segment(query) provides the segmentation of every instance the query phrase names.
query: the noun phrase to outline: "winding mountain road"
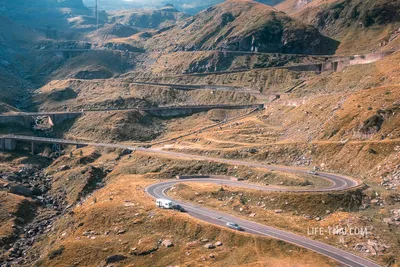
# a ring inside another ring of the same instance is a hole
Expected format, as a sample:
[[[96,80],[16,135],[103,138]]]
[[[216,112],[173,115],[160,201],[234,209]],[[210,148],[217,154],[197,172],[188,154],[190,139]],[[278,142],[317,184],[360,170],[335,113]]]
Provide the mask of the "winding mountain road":
[[[233,222],[237,223],[248,233],[261,236],[265,236],[274,238],[311,250],[335,260],[347,266],[362,267],[376,267],[380,265],[369,260],[327,244],[285,231],[239,218],[228,214],[198,206],[194,204],[176,200],[167,195],[167,191],[177,184],[187,182],[209,183],[239,187],[265,191],[338,191],[353,188],[358,185],[357,181],[351,179],[347,177],[325,173],[321,173],[320,176],[330,181],[332,185],[328,188],[317,190],[318,189],[304,190],[278,189],[270,187],[262,186],[235,181],[211,178],[198,178],[179,180],[175,180],[153,184],[149,186],[145,189],[148,194],[154,198],[168,199],[184,207],[191,216],[209,223],[221,226],[225,226],[227,222]]]
[[[324,188],[296,189],[290,189],[262,186],[224,179],[208,178],[200,178],[172,180],[153,184],[144,189],[151,197],[169,199],[182,206],[188,211],[188,214],[196,218],[215,225],[224,226],[228,222],[235,222],[241,225],[247,233],[275,238],[314,251],[337,261],[348,266],[361,267],[377,267],[379,265],[371,261],[335,247],[298,235],[271,227],[246,220],[224,213],[198,206],[193,204],[175,200],[168,196],[166,193],[170,188],[179,183],[190,182],[211,183],[221,185],[226,185],[247,188],[257,190],[275,192],[330,192],[347,190],[365,186],[362,182],[350,177],[338,174],[319,172],[316,176],[329,181],[330,185]],[[287,166],[269,165],[238,160],[208,157],[207,156],[187,154],[173,151],[163,150],[159,148],[153,148],[137,147],[121,144],[110,144],[104,143],[88,142],[28,136],[12,135],[1,135],[0,139],[12,139],[18,141],[30,141],[44,143],[53,143],[69,145],[82,145],[123,149],[128,149],[134,151],[139,151],[179,158],[223,163],[233,165],[238,165],[266,170],[286,172],[298,174],[304,174],[308,172],[304,169]]]

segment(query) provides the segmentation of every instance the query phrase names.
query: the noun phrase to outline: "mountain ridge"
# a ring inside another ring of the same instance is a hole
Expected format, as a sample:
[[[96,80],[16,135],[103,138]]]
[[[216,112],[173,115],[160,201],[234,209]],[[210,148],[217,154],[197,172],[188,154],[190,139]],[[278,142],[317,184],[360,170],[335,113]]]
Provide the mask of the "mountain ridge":
[[[313,27],[291,18],[282,12],[272,7],[249,0],[228,0],[223,3],[211,7],[165,31],[148,40],[147,44],[150,49],[160,49],[167,46],[169,50],[177,51],[182,50],[186,51],[201,50],[220,50],[249,51],[290,53],[315,54],[333,54],[338,44],[336,41],[322,35]],[[174,40],[165,40],[167,36],[175,36]]]

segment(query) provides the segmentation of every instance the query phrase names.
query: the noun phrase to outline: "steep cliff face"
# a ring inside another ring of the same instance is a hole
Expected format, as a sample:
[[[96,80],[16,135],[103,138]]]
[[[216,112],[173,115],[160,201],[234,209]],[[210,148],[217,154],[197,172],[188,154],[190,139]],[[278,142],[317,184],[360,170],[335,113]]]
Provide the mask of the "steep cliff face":
[[[316,0],[305,6],[299,11],[294,16],[315,26],[323,33],[342,42],[339,51],[348,52],[378,49],[382,43],[387,44],[392,35],[400,26],[400,1],[396,0],[339,0],[333,1],[329,0]],[[397,49],[393,47],[389,49]]]
[[[277,52],[286,53],[317,54],[329,54],[334,52],[338,44],[337,42],[320,34],[317,29],[302,23],[273,8],[253,1],[245,0],[230,0],[221,4],[211,7],[195,16],[184,21],[171,29],[162,32],[149,40],[148,45],[149,49],[160,49],[165,48],[176,51],[181,50],[195,51],[196,50],[220,50],[222,49],[240,51]]]

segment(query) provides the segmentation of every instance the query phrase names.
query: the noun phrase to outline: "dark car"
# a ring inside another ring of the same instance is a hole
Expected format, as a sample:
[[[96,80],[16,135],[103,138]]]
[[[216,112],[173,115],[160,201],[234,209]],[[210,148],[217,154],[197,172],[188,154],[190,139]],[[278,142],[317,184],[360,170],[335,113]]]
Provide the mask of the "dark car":
[[[229,222],[225,225],[230,228],[238,231],[244,231],[244,229],[242,227],[235,223]]]
[[[174,205],[173,208],[173,209],[178,211],[181,212],[186,212],[186,211],[182,206],[178,205]]]

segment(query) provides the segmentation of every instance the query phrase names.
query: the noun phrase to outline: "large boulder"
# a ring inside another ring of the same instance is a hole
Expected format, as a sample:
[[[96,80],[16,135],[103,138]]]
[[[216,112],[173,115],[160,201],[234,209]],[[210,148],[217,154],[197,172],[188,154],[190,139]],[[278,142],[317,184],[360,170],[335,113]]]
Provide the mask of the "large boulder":
[[[10,193],[27,197],[31,197],[33,196],[33,192],[30,189],[23,186],[15,185],[17,186],[11,186],[9,189],[9,193]]]

